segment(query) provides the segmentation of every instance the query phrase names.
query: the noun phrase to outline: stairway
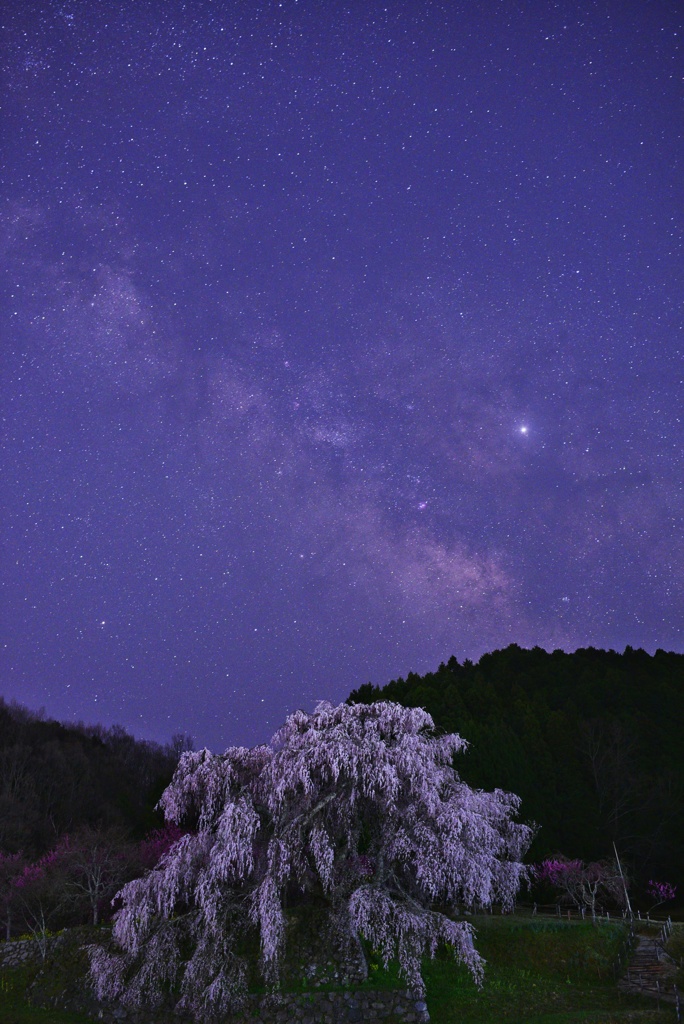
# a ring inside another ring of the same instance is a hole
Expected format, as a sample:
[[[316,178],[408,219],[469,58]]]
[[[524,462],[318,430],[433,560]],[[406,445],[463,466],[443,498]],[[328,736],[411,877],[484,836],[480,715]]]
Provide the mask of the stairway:
[[[676,974],[676,965],[663,950],[659,935],[638,934],[636,947],[629,961],[626,973],[618,984],[623,991],[638,992],[645,995],[658,996],[663,999],[674,1002],[673,980]]]

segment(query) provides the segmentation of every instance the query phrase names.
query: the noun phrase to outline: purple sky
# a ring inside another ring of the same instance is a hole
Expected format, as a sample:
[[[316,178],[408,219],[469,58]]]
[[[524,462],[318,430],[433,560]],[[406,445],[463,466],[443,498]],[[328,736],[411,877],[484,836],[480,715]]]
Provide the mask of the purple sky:
[[[61,719],[121,723],[137,735],[163,740],[180,728],[214,749],[266,740],[293,709],[345,698],[354,686],[435,668],[454,653],[461,660],[507,644],[684,650],[682,133],[683,13],[678,2],[302,1],[8,2],[2,4],[1,452],[0,693]]]

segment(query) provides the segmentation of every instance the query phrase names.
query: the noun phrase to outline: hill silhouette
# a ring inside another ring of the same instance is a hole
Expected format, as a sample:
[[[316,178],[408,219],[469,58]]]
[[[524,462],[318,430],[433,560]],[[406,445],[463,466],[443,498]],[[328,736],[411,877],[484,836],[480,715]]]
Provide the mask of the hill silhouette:
[[[434,672],[393,680],[383,687],[364,684],[350,694],[349,702],[395,701],[403,705],[425,707],[440,730],[460,733],[471,745],[458,760],[458,772],[470,786],[511,790],[522,798],[521,817],[540,826],[529,856],[534,860],[559,853],[585,859],[610,857],[613,841],[638,882],[656,878],[684,886],[684,655],[658,650],[654,655],[628,646],[623,653],[587,648],[570,653],[512,646],[483,655],[477,663],[451,658]],[[56,838],[81,826],[119,825],[137,839],[162,822],[154,807],[172,776],[180,751],[190,745],[187,737],[178,735],[167,745],[136,739],[120,727],[66,725],[0,699],[0,851],[39,857],[54,845]]]
[[[428,710],[440,730],[459,733],[472,744],[456,766],[464,782],[487,789],[501,787],[522,796],[521,816],[541,826],[529,855],[535,859],[561,852],[571,857],[594,859],[611,856],[613,841],[638,881],[658,876],[681,882],[684,845],[684,655],[658,650],[654,655],[628,646],[623,653],[587,648],[572,652],[524,649],[515,645],[483,655],[477,663],[451,658],[434,672],[396,679],[381,687],[366,684],[350,693],[349,702],[388,700]]]
[[[64,724],[0,698],[0,850],[10,854],[22,851],[26,857],[39,856],[51,848],[59,837],[83,826],[99,827],[118,826],[137,838],[161,823],[161,815],[153,809],[172,776],[180,750],[189,740],[179,736],[166,746],[132,737],[123,728]]]

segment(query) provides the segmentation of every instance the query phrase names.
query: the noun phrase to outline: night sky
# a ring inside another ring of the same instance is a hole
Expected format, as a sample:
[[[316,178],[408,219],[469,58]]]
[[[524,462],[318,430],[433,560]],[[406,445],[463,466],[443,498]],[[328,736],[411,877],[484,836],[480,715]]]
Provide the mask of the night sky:
[[[1,694],[66,721],[120,723],[138,736],[164,741],[180,729],[213,749],[265,741],[293,709],[345,699],[351,689],[509,645],[684,650],[683,263],[682,97],[684,14],[678,1],[516,2],[506,0],[130,2],[8,0],[2,8],[1,222]]]

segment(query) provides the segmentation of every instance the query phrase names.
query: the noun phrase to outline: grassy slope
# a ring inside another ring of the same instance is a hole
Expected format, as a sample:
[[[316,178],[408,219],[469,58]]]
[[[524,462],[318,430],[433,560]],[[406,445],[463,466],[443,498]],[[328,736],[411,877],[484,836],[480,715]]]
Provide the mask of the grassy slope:
[[[516,1024],[566,1024],[580,1022],[599,1024],[621,1024],[628,1021],[675,1021],[674,1009],[667,1007],[658,1012],[652,1001],[638,997],[627,997],[619,993],[613,979],[612,963],[623,933],[618,926],[602,925],[596,928],[589,924],[493,917],[472,919],[477,931],[476,946],[487,961],[485,985],[479,993],[465,971],[443,957],[426,966],[425,975],[428,988],[428,1002],[433,1024],[479,1024],[501,1022]]]
[[[630,1022],[673,1022],[675,1018],[673,1007],[664,1007],[658,1012],[653,1001],[619,994],[613,980],[612,962],[621,934],[619,926],[532,920],[485,916],[473,920],[477,933],[476,945],[487,961],[485,987],[479,992],[467,973],[445,955],[425,965],[425,973],[432,1024],[579,1024],[626,1024]],[[24,1003],[23,992],[29,978],[28,972],[6,971],[0,974],[0,1024],[85,1024],[86,1018],[72,1013],[32,1009]],[[379,987],[392,981],[379,969],[369,983]]]
[[[56,1010],[34,1009],[27,1004],[25,997],[26,986],[33,977],[33,972],[23,970],[0,970],[0,1024],[88,1024],[87,1018],[77,1014]]]

